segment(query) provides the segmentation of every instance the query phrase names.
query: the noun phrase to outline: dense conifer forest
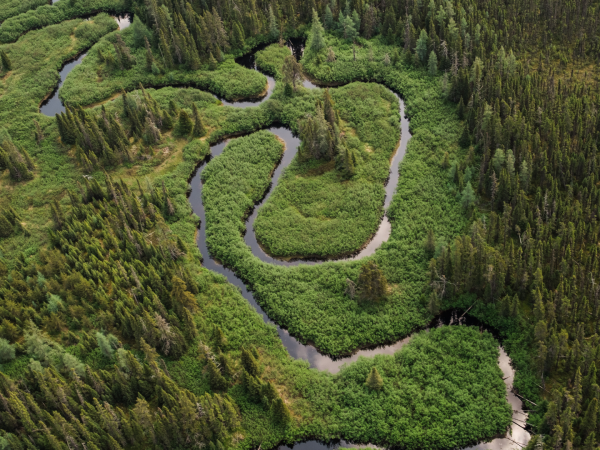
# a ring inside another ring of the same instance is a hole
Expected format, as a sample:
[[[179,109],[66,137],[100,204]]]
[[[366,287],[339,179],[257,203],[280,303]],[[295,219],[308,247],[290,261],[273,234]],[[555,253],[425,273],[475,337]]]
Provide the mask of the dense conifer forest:
[[[596,0],[483,1],[479,0],[55,0],[0,0],[0,449],[87,450],[150,449],[271,449],[310,440],[315,449],[346,442],[410,450],[463,448],[493,440],[513,449],[594,450],[600,447],[600,154],[600,3]]]

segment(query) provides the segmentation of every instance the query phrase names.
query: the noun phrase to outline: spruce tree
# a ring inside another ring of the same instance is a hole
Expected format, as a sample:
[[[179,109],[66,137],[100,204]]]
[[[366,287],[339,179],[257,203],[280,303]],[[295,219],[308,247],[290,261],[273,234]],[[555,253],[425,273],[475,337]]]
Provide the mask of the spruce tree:
[[[438,62],[436,53],[433,51],[431,51],[428,62],[428,71],[431,76],[433,76],[437,75],[438,67]]]
[[[366,383],[365,381],[366,386],[372,390],[380,391],[383,387],[383,380],[376,367],[373,367],[367,378]]]
[[[228,382],[223,376],[212,359],[208,357],[208,362],[207,366],[210,385],[212,390],[226,390],[228,386]]]
[[[331,31],[332,31],[334,22],[333,14],[329,5],[327,5],[325,10],[324,21],[324,26],[326,30]]]
[[[428,44],[429,40],[427,32],[423,29],[420,34],[415,50],[421,63],[425,64],[427,58],[427,54]]]
[[[243,29],[239,22],[235,21],[234,23],[233,30],[233,41],[236,48],[242,49],[245,45],[245,38]]]
[[[213,330],[213,339],[215,347],[219,349],[223,349],[227,344],[227,340],[221,328],[217,326],[215,326]]]
[[[314,55],[321,51],[325,46],[324,30],[322,25],[319,19],[317,11],[313,9],[312,14],[312,22],[310,44],[309,52]]]
[[[244,347],[242,350],[242,364],[245,369],[250,375],[254,376],[258,376],[259,372],[259,366],[258,362],[251,352]]]
[[[4,50],[0,50],[0,59],[2,63],[2,67],[5,72],[13,70],[12,69],[12,64],[8,56]]]
[[[216,70],[218,66],[218,63],[211,52],[209,56],[209,69],[212,71]]]
[[[152,68],[154,63],[154,58],[148,39],[144,36],[145,45],[146,51],[145,55],[146,67],[146,71],[148,72],[152,72]]]
[[[302,69],[301,65],[297,61],[294,55],[289,55],[284,58],[284,63],[281,70],[283,77],[283,82],[287,84],[291,84],[296,91],[296,85],[303,80]]]
[[[194,121],[193,134],[193,136],[199,138],[199,137],[203,137],[206,133],[206,131],[203,124],[197,107],[195,103],[192,104],[192,105]]]
[[[8,237],[12,234],[14,229],[13,225],[9,222],[5,215],[0,213],[0,237]]]
[[[38,121],[34,120],[35,132],[34,136],[38,145],[39,146],[44,137],[42,130]]]
[[[279,396],[274,401],[272,406],[273,416],[277,423],[284,426],[291,422],[291,414],[287,406]]]
[[[429,256],[432,257],[435,251],[435,237],[433,229],[429,229],[427,233],[426,243],[425,245],[425,249]]]
[[[470,182],[467,182],[466,186],[462,193],[461,202],[462,206],[464,210],[469,210],[469,209],[475,202],[476,198],[475,193]]]
[[[183,137],[189,137],[193,129],[194,124],[185,110],[179,110],[179,118],[177,123],[176,132],[177,135]]]
[[[361,266],[358,282],[358,287],[361,298],[366,300],[377,301],[386,296],[388,287],[387,286],[387,281],[382,271],[373,260],[371,260]]]
[[[271,5],[269,5],[269,34],[270,38],[274,40],[275,39],[277,38],[279,34],[279,30],[276,18]]]

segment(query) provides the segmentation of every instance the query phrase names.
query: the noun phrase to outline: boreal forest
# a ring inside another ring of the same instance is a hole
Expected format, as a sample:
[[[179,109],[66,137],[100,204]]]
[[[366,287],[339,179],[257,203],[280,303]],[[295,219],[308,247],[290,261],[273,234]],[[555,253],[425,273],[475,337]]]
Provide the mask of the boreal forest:
[[[600,437],[600,1],[591,0],[0,0],[0,450],[204,450],[453,449],[599,450]]]

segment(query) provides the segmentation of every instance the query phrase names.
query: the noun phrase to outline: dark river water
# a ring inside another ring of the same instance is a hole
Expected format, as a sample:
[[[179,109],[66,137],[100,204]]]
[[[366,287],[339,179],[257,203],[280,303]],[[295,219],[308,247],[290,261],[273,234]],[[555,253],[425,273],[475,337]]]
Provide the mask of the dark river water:
[[[271,321],[241,279],[232,271],[212,259],[206,245],[205,225],[206,219],[202,199],[201,173],[209,160],[219,156],[227,145],[227,141],[211,146],[211,155],[199,167],[191,179],[189,201],[193,211],[200,217],[201,225],[197,238],[197,245],[204,259],[204,266],[225,276],[229,282],[237,286],[246,300],[254,307],[267,323]],[[283,344],[293,358],[307,360],[312,368],[337,373],[343,365],[355,361],[362,356],[369,357],[382,354],[392,355],[410,340],[410,336],[390,345],[356,351],[352,356],[336,359],[321,354],[312,346],[302,344],[286,330],[277,326],[279,336]],[[257,205],[248,219],[247,232],[244,238],[255,256],[266,262],[279,265],[318,264],[320,261],[287,261],[276,259],[265,253],[258,244],[253,228],[253,224],[261,205],[267,200],[277,185],[280,176],[296,155],[300,141],[289,129],[282,127],[272,127],[267,129],[286,143],[286,150],[280,163],[273,174],[272,186],[263,200]],[[525,446],[530,438],[529,433],[515,423],[525,424],[526,417],[520,400],[512,393],[514,370],[511,366],[510,359],[504,350],[500,347],[499,365],[502,370],[507,390],[507,398],[513,409],[513,423],[510,435],[468,448],[495,450],[517,448],[515,442]],[[390,165],[390,177],[386,187],[386,194],[384,208],[388,208],[398,183],[399,175],[399,164],[405,155],[407,144],[411,137],[408,120],[404,114],[404,102],[398,96],[401,116],[401,139]],[[58,90],[71,70],[83,60],[85,53],[76,59],[66,64],[60,72],[60,81],[54,92],[40,107],[40,112],[50,117],[66,110],[58,96]],[[375,235],[358,254],[346,259],[359,259],[372,254],[389,238],[392,226],[385,215]],[[460,317],[456,311],[451,311],[438,316],[429,327],[445,325],[474,325],[484,329],[483,325],[468,316]],[[274,78],[267,75],[268,87],[265,95],[260,98],[235,102],[221,100],[224,106],[243,108],[256,106],[265,101],[271,96],[275,86]],[[293,445],[295,450],[323,450],[341,447],[360,447],[344,441],[325,443],[317,441],[309,441]],[[301,58],[304,46],[300,40],[289,40],[288,45],[298,60]],[[254,53],[235,60],[248,68],[257,70]],[[132,20],[132,14],[115,18],[121,29],[128,27]],[[303,85],[308,88],[317,88],[311,81],[304,80]],[[286,446],[281,446],[279,450],[290,449]]]

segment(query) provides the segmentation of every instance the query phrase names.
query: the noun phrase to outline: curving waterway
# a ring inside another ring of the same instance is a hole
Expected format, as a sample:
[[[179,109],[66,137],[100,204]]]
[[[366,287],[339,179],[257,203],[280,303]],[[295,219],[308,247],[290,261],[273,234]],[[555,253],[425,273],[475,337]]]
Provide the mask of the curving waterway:
[[[57,114],[66,112],[65,106],[60,99],[58,93],[66,78],[73,69],[82,62],[87,53],[83,53],[75,58],[75,59],[66,63],[59,72],[60,80],[53,92],[44,100],[40,106],[40,113],[53,117]],[[118,25],[121,30],[126,28],[133,22],[133,14],[126,14],[124,15],[113,16]]]
[[[242,280],[233,271],[214,260],[211,256],[206,243],[206,217],[202,199],[203,185],[201,181],[201,175],[208,162],[222,153],[229,141],[224,141],[212,146],[210,155],[199,167],[191,178],[189,197],[190,204],[195,214],[199,216],[201,225],[197,235],[197,245],[203,257],[205,267],[225,276],[229,282],[238,287],[242,295],[258,312],[266,323],[273,323],[257,302]],[[286,330],[275,324],[281,341],[293,358],[308,361],[312,368],[337,373],[343,365],[355,361],[362,356],[369,357],[382,354],[392,355],[410,340],[409,336],[393,344],[370,349],[359,350],[351,356],[337,359],[321,354],[312,346],[302,344]],[[527,416],[521,402],[512,390],[514,374],[510,359],[502,347],[500,347],[499,363],[507,391],[507,399],[513,410],[513,423],[508,435],[467,448],[471,450],[499,450],[524,447],[530,439],[530,434],[525,429]],[[274,258],[264,252],[258,243],[253,228],[254,221],[262,204],[268,200],[285,168],[290,164],[296,155],[301,141],[288,128],[275,126],[267,129],[285,142],[286,149],[280,162],[273,173],[271,187],[263,199],[257,204],[247,220],[247,231],[244,238],[254,255],[266,262],[279,265],[318,264],[320,261],[286,261]],[[389,180],[386,186],[385,209],[389,207],[399,179],[399,164],[405,155],[408,142],[411,137],[408,120],[404,114],[404,102],[398,96],[401,119],[401,140],[392,160]],[[388,239],[391,233],[391,224],[385,215],[374,237],[358,254],[342,260],[359,259],[372,254]],[[464,315],[459,317],[457,311],[451,311],[438,316],[429,327],[445,325],[477,325],[483,331],[485,327],[474,319]],[[322,450],[341,447],[356,447],[349,442],[324,443],[312,440],[294,445],[297,450]],[[258,105],[268,99],[273,91],[276,82],[272,77],[267,76],[269,86],[265,97],[251,101],[235,102],[222,101],[224,105],[244,108]],[[235,61],[251,69],[257,70],[254,54],[250,54]],[[290,48],[298,59],[302,54],[297,45]],[[305,87],[312,88],[317,86],[308,81],[304,81]],[[290,449],[282,445],[279,450]]]
[[[225,141],[212,146],[210,156],[201,164],[192,177],[189,201],[193,210],[200,218],[201,224],[197,237],[197,245],[203,257],[205,267],[225,276],[229,282],[238,287],[242,295],[257,311],[266,323],[272,323],[241,279],[236,276],[234,272],[212,259],[206,245],[205,223],[206,219],[202,199],[201,174],[207,162],[221,154],[228,142]],[[410,340],[410,336],[390,345],[360,350],[348,357],[336,359],[321,354],[312,346],[302,344],[286,330],[275,324],[281,341],[293,358],[307,360],[312,368],[337,373],[343,365],[356,361],[360,356],[370,357],[382,354],[392,355]],[[500,450],[524,447],[530,439],[530,434],[524,429],[527,416],[519,399],[512,391],[514,372],[510,359],[504,350],[500,347],[499,365],[502,371],[507,391],[507,398],[513,409],[513,423],[509,435],[467,448],[471,450]],[[273,175],[271,188],[261,202],[256,205],[247,222],[247,232],[244,237],[255,256],[266,262],[279,265],[318,264],[320,261],[287,261],[274,258],[264,252],[258,243],[253,228],[254,221],[262,204],[267,201],[276,186],[283,171],[291,162],[297,153],[300,141],[289,129],[282,127],[272,127],[267,129],[284,141],[287,149]],[[407,145],[411,137],[408,121],[404,114],[404,102],[398,96],[401,119],[401,139],[397,149],[390,163],[390,177],[385,187],[386,193],[384,207],[387,211],[397,187],[399,176],[399,164],[405,155]],[[50,117],[65,111],[65,107],[58,97],[58,90],[71,70],[83,60],[85,53],[64,65],[60,72],[60,81],[56,89],[40,107],[40,112]],[[359,253],[343,260],[359,259],[372,254],[388,239],[391,233],[391,224],[385,215],[375,235]],[[472,318],[465,316],[459,317],[455,310],[441,315],[431,323],[430,327],[445,325],[474,325],[484,329],[483,325]],[[259,98],[235,102],[221,100],[223,105],[240,108],[257,106],[269,99],[275,87],[275,79],[266,74],[268,85],[265,94]],[[295,450],[320,450],[335,449],[339,447],[360,447],[344,441],[325,443],[312,440],[293,445]],[[259,48],[252,53],[237,59],[236,62],[250,69],[257,70],[255,58],[255,53]],[[303,44],[297,40],[290,40],[288,45],[298,60],[302,57]],[[126,28],[132,22],[132,15],[114,17],[121,29]],[[307,88],[316,88],[315,84],[305,79],[302,85]],[[288,446],[281,446],[278,450],[289,450]]]

